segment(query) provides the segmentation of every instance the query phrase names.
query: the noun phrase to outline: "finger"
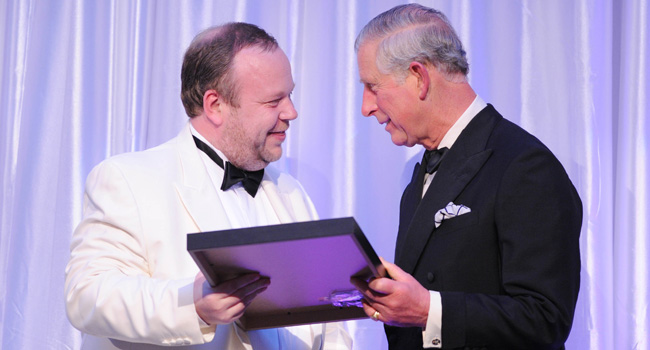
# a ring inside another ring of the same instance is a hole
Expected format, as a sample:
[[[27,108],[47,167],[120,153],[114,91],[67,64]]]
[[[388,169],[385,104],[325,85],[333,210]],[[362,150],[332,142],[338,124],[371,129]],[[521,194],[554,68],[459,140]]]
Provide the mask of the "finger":
[[[368,286],[370,290],[375,291],[375,297],[379,298],[385,295],[391,294],[395,289],[396,284],[401,283],[392,279],[384,278],[376,279],[370,282]]]
[[[363,293],[364,292],[368,289],[368,284],[367,282],[356,277],[351,277],[350,280],[351,284],[358,290]]]
[[[375,305],[371,305],[365,302],[363,304],[364,313],[370,318],[375,321],[381,321],[380,316],[381,318],[381,312],[376,307],[376,303]]]
[[[228,308],[228,312],[232,315],[231,318],[233,321],[239,319],[244,313],[246,309],[258,295],[267,289],[266,286],[265,288],[259,289],[255,293],[250,294],[243,298],[238,300],[239,301]]]
[[[394,264],[387,261],[380,257],[380,259],[390,277],[397,281],[402,281],[406,279],[410,279],[413,277],[412,276],[404,271],[398,266]]]
[[[235,294],[242,293],[243,296],[237,295],[236,300],[234,304],[228,308],[228,312],[232,315],[232,319],[235,320],[241,317],[244,313],[246,309],[253,301],[257,296],[268,289],[268,278],[267,282],[259,281],[262,285],[258,287],[252,284],[245,287],[244,290],[240,290]]]
[[[373,303],[367,300],[363,299],[365,300],[362,300],[362,307],[367,316],[370,317],[376,310]]]
[[[242,297],[241,301],[244,305],[246,307],[251,304],[254,299],[262,293],[267,290],[267,287],[264,287],[259,289],[247,295],[243,298]]]
[[[222,324],[234,321],[242,316],[246,308],[253,300],[260,293],[267,289],[270,282],[269,278],[264,278],[254,282],[243,287],[232,294],[228,294],[212,291],[203,299],[199,303],[200,307],[199,315],[210,324]]]
[[[385,278],[374,279],[369,283],[360,279],[356,278],[351,278],[351,282],[364,296],[364,298],[369,300],[373,302],[376,302],[386,294],[376,290],[375,290],[371,284],[375,283],[376,280],[380,280]]]
[[[229,309],[236,305],[240,304],[244,307],[248,306],[252,301],[256,297],[267,289],[271,281],[267,278],[265,278],[245,286],[223,299],[230,304]]]
[[[403,289],[407,286],[421,286],[419,282],[409,274],[405,273],[405,272],[395,265],[394,266],[398,269],[397,278],[392,279],[388,278],[377,279],[370,282],[369,285],[370,290],[374,290],[379,301],[384,294],[389,296],[394,293],[398,292]]]
[[[240,299],[243,299],[250,295],[256,295],[267,289],[270,284],[270,279],[266,278],[262,278],[258,280],[244,286],[232,293],[231,295],[236,297]]]
[[[238,290],[244,287],[261,279],[261,275],[254,273],[256,274],[245,274],[228,280],[220,283],[216,286],[211,289],[215,292],[222,293],[230,295],[234,293]]]

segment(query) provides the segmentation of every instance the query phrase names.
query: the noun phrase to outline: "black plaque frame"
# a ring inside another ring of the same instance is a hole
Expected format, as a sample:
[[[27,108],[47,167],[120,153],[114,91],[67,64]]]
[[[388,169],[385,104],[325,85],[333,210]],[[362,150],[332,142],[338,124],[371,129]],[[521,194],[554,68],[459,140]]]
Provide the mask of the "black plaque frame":
[[[271,285],[252,302],[239,322],[244,329],[249,330],[363,318],[367,317],[360,307],[335,307],[326,299],[333,292],[355,290],[349,280],[353,276],[368,280],[374,277],[384,276],[386,272],[377,255],[353,217],[341,218],[246,228],[187,234],[187,249],[211,285],[244,273],[256,272],[271,279]]]

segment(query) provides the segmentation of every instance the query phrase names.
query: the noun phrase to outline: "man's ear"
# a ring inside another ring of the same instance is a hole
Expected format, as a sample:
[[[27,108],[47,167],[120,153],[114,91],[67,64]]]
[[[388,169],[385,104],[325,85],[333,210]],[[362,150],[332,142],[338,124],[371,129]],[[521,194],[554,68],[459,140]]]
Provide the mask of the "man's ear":
[[[203,109],[204,113],[208,119],[214,124],[218,126],[223,123],[224,103],[223,98],[216,90],[210,89],[205,92],[203,96]]]
[[[422,100],[424,100],[428,94],[430,86],[430,80],[428,68],[420,62],[413,61],[409,66],[409,71],[417,80],[418,97]]]

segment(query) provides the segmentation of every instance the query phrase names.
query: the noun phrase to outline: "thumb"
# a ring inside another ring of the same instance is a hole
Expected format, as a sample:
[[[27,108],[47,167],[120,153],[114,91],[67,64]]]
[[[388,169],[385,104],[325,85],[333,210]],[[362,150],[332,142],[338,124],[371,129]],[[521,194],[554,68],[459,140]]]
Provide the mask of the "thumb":
[[[394,264],[386,261],[386,260],[381,257],[380,258],[380,259],[383,265],[386,269],[387,274],[394,280],[397,281],[403,281],[411,278],[411,275],[402,270],[401,268]]]

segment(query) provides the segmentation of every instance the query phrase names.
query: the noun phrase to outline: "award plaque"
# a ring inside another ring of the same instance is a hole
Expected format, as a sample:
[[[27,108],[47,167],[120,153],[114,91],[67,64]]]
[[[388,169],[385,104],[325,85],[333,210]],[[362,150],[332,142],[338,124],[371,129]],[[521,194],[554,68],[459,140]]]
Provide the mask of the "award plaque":
[[[248,307],[239,322],[244,329],[249,330],[355,319],[367,317],[360,306],[361,295],[350,282],[350,276],[368,280],[386,275],[385,270],[373,248],[353,218],[342,218],[187,234],[187,249],[211,285],[247,273],[257,273],[270,279],[271,283],[266,291],[260,293]]]

